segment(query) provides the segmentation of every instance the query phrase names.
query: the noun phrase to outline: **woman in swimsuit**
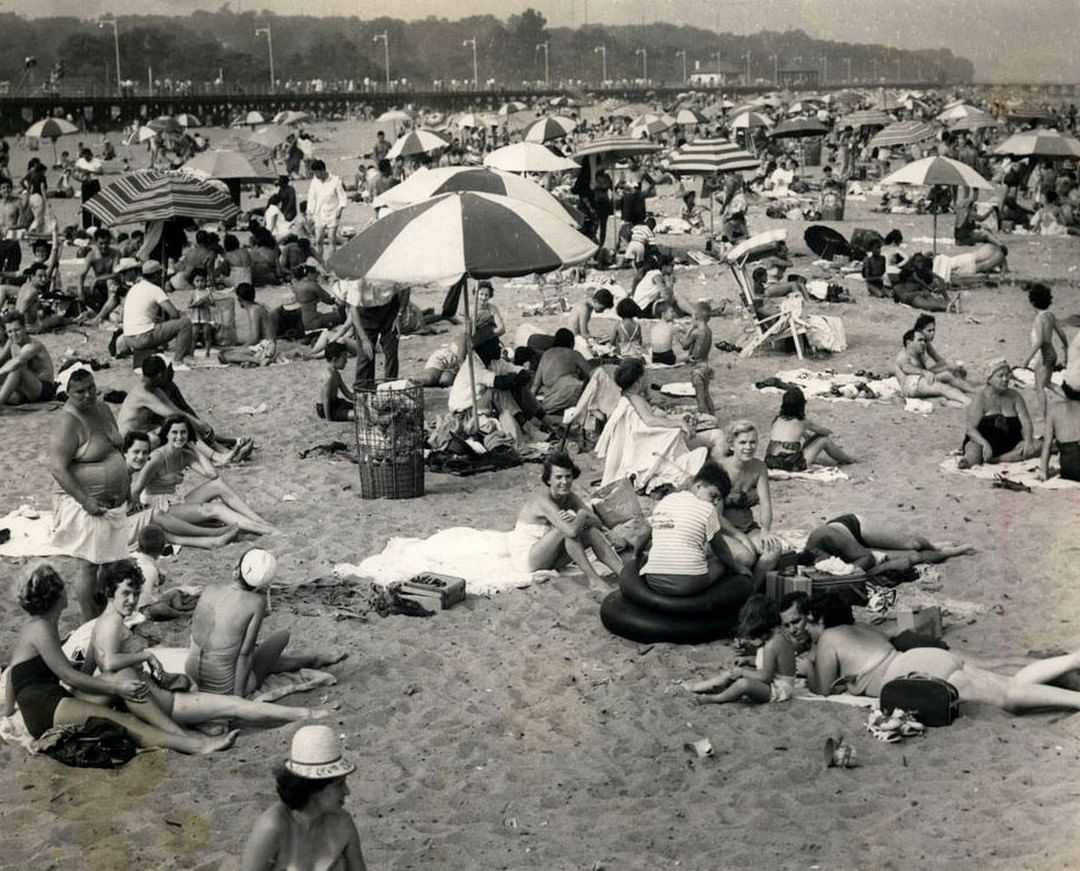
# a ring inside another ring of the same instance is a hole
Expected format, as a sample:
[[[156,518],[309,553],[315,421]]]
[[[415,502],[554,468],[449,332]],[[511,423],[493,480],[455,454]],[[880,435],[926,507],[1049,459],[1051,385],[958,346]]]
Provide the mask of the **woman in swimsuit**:
[[[327,717],[329,712],[305,707],[294,707],[253,701],[236,696],[201,692],[173,692],[159,685],[164,671],[159,661],[123,622],[135,612],[143,582],[142,572],[132,560],[123,560],[101,568],[101,581],[108,604],[102,615],[95,621],[84,669],[88,674],[98,667],[104,677],[141,681],[147,678],[140,668],[145,664],[149,669],[148,693],[146,698],[121,700],[128,711],[147,723],[164,731],[194,738],[199,736],[183,727],[225,719],[238,720],[248,724],[272,725]]]
[[[345,799],[351,794],[345,779],[356,767],[344,759],[339,739],[328,726],[303,726],[293,735],[289,760],[274,772],[279,800],[258,817],[246,842],[239,867],[240,871],[307,871],[312,868],[330,871],[366,871],[359,833],[352,818],[344,808]]]
[[[873,575],[888,571],[905,570],[915,565],[939,563],[953,557],[974,552],[974,546],[935,545],[925,538],[896,530],[893,525],[878,526],[861,515],[845,514],[836,517],[812,531],[805,545],[805,551],[814,555],[818,559],[837,557]],[[878,557],[871,549],[890,552]]]
[[[763,591],[765,574],[774,567],[783,549],[782,541],[770,532],[773,519],[767,465],[756,457],[758,438],[756,426],[748,420],[737,420],[727,428],[726,442],[733,454],[723,459],[721,464],[731,480],[731,490],[725,500],[721,519],[726,539],[736,561],[752,570],[756,590]],[[760,505],[760,522],[754,518],[753,507]]]
[[[527,500],[520,512],[513,533],[514,559],[524,571],[554,570],[571,561],[583,571],[590,583],[601,584],[601,579],[586,555],[586,550],[591,547],[597,557],[617,578],[623,569],[623,562],[603,534],[603,523],[573,489],[573,482],[581,472],[567,453],[557,452],[548,456],[543,465],[542,480],[547,488]]]
[[[1066,357],[1061,361],[1063,366],[1067,366],[1068,341],[1054,315],[1049,309],[1053,299],[1050,288],[1043,284],[1036,283],[1031,285],[1028,291],[1029,302],[1038,311],[1031,329],[1031,350],[1029,356],[1025,361],[1024,367],[1034,367],[1035,377],[1035,388],[1038,395],[1041,415],[1045,421],[1047,410],[1047,391],[1058,392],[1051,385],[1051,378],[1058,365],[1058,354],[1053,340],[1055,335],[1060,339]]]
[[[840,448],[832,438],[832,431],[810,420],[805,416],[806,402],[803,392],[797,387],[791,387],[784,392],[779,413],[772,425],[764,463],[768,468],[790,472],[802,472],[819,460],[822,453],[838,465],[854,463],[855,459]]]
[[[32,618],[21,630],[11,655],[11,667],[5,672],[3,716],[11,716],[17,704],[28,731],[37,739],[54,726],[81,725],[91,718],[105,719],[125,729],[141,747],[162,747],[185,753],[206,753],[227,749],[236,741],[236,731],[214,738],[164,731],[147,724],[133,715],[77,698],[59,684],[61,680],[74,690],[119,697],[134,703],[145,701],[149,692],[144,681],[124,677],[94,677],[74,667],[62,650],[58,630],[58,621],[67,604],[64,582],[49,565],[39,565],[18,586],[18,602]]]
[[[1080,710],[1080,693],[1052,685],[1069,672],[1080,669],[1080,652],[1034,661],[1030,660],[1012,676],[1006,677],[990,669],[1009,667],[1011,660],[988,661],[937,648],[917,648],[903,652],[897,651],[887,637],[874,628],[854,623],[851,607],[835,594],[827,594],[810,600],[807,628],[814,645],[813,656],[814,664],[806,682],[813,692],[824,695],[840,692],[877,697],[887,682],[915,672],[948,681],[958,690],[960,701],[994,705],[1012,713],[1041,708],[1062,708]]]
[[[1049,459],[1053,444],[1057,444],[1060,454],[1060,476],[1065,480],[1080,481],[1080,392],[1076,391],[1066,382],[1063,386],[1065,396],[1064,400],[1049,404],[1046,420],[1046,431],[1042,446],[1039,473],[1040,480],[1046,480],[1050,477],[1049,468]]]
[[[1013,462],[1032,458],[1038,454],[1042,443],[1034,439],[1031,419],[1023,397],[1009,386],[1013,369],[1004,358],[992,361],[986,385],[976,393],[967,411],[967,425],[962,448],[964,456],[958,460],[958,468],[969,468],[985,463]]]
[[[121,448],[121,437],[111,410],[97,398],[97,390],[92,373],[87,370],[79,370],[70,375],[67,398],[50,443],[50,472],[62,491],[55,505],[51,545],[78,560],[77,598],[85,621],[97,616],[103,607],[97,594],[96,566],[127,557],[129,541],[129,524],[126,507],[131,485]]]
[[[194,449],[195,433],[190,421],[182,415],[173,415],[165,420],[159,431],[161,446],[154,451],[131,485],[131,499],[159,511],[169,511],[175,506],[186,505],[185,512],[194,511],[204,519],[214,519],[260,535],[275,532],[274,528],[241,499],[219,476],[212,463]],[[208,480],[183,495],[177,494],[186,472],[190,467]],[[210,508],[204,504],[216,499],[223,503]]]
[[[484,280],[477,285],[477,300],[474,330],[474,341],[478,342],[493,337],[498,337],[504,335],[506,331],[505,323],[499,309],[491,302],[494,292],[492,282]]]

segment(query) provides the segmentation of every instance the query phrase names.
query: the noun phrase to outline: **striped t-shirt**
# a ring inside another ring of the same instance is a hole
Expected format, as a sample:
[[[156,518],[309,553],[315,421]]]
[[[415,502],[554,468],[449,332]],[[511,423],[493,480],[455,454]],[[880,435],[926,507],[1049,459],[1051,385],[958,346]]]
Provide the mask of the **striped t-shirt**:
[[[657,504],[650,521],[653,529],[652,544],[647,563],[641,571],[646,574],[703,575],[708,571],[706,549],[721,527],[715,505],[699,498],[690,492],[676,492],[665,497]]]

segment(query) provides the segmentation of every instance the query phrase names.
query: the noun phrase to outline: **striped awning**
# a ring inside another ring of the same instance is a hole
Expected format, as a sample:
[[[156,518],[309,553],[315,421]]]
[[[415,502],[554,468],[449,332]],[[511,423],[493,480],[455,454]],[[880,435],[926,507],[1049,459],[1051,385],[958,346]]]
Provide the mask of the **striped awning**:
[[[106,186],[82,205],[107,226],[188,217],[200,222],[228,220],[239,215],[239,209],[232,201],[227,191],[216,185],[183,171],[142,170],[124,176]]]

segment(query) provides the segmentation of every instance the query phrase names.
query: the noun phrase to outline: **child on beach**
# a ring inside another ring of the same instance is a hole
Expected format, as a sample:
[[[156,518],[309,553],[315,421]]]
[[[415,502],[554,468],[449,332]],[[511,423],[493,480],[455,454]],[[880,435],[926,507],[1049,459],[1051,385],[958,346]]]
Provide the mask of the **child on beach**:
[[[329,342],[325,349],[325,358],[328,363],[321,391],[321,401],[316,403],[316,412],[319,417],[332,421],[348,421],[354,419],[355,413],[353,402],[354,396],[350,389],[345,386],[341,373],[348,360],[348,349],[340,342]]]
[[[641,325],[637,319],[641,316],[641,311],[637,304],[630,298],[623,298],[616,307],[616,313],[620,319],[614,335],[614,342],[616,355],[621,358],[637,357],[644,359],[645,353]]]
[[[686,688],[697,695],[695,700],[699,704],[721,704],[743,700],[760,704],[788,701],[794,693],[796,670],[796,650],[781,628],[780,615],[776,604],[765,595],[755,594],[746,601],[740,610],[738,637],[759,643],[753,669],[738,667],[724,670],[717,676],[700,681],[685,683]]]
[[[1050,288],[1044,284],[1036,283],[1029,286],[1028,295],[1030,303],[1037,311],[1031,330],[1031,352],[1023,365],[1030,368],[1034,363],[1035,381],[1035,388],[1038,394],[1040,412],[1045,422],[1047,409],[1047,391],[1058,392],[1051,386],[1051,378],[1058,365],[1058,356],[1053,340],[1055,335],[1060,339],[1064,353],[1061,362],[1062,366],[1067,365],[1068,341],[1054,315],[1049,309],[1053,299]]]
[[[871,243],[870,250],[863,261],[862,272],[868,291],[873,297],[885,297],[884,280],[887,268],[886,260],[882,254],[882,240],[874,239]]]
[[[151,524],[143,528],[138,535],[137,549],[130,555],[142,574],[144,581],[138,600],[137,610],[153,603],[156,599],[162,580],[156,561],[163,556],[167,543],[165,533],[160,527]]]
[[[192,272],[190,280],[193,288],[192,298],[189,307],[189,317],[193,327],[193,336],[196,348],[201,342],[206,351],[207,358],[211,357],[216,326],[214,316],[214,305],[213,292],[208,282],[208,278],[204,270],[199,269]]]
[[[675,312],[673,307],[664,301],[659,301],[654,305],[654,310],[659,320],[650,327],[651,358],[653,363],[676,365],[676,357],[673,347],[675,332],[674,322],[675,318]]]
[[[682,341],[682,345],[689,353],[688,362],[692,365],[691,381],[694,386],[698,412],[715,416],[716,412],[709,388],[714,372],[707,362],[713,346],[713,334],[708,324],[712,314],[711,304],[700,300],[694,307],[694,319],[691,327]]]

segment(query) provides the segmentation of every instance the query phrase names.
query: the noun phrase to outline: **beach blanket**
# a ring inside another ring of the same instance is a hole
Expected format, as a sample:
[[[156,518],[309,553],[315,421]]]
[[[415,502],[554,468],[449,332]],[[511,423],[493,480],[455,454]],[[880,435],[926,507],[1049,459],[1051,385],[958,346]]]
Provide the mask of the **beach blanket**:
[[[1080,488],[1080,483],[1056,477],[1059,470],[1055,463],[1051,462],[1049,471],[1052,477],[1045,481],[1039,481],[1037,474],[1040,462],[1037,458],[1021,462],[989,464],[977,466],[969,469],[961,469],[957,467],[958,456],[950,456],[938,466],[944,471],[992,481],[999,476],[1035,489],[1048,489],[1052,490]]]
[[[839,481],[849,480],[849,476],[839,468],[831,466],[815,466],[802,471],[795,472],[775,469],[769,469],[769,479],[773,481],[780,480],[803,480],[816,481],[822,483],[835,483]]]
[[[17,558],[33,557],[66,556],[65,552],[51,545],[52,511],[39,512],[25,506],[0,518],[0,529],[9,529],[11,538],[0,546],[0,557]]]
[[[853,374],[839,373],[829,370],[813,370],[801,368],[778,372],[775,377],[783,382],[800,387],[807,398],[819,398],[831,401],[857,401],[865,403],[889,400],[901,392],[896,378],[892,376],[882,379],[869,378]],[[878,396],[877,400],[870,399],[856,387],[860,384],[864,384]],[[783,389],[777,386],[756,387],[761,392],[782,394]]]
[[[804,679],[799,678],[796,682],[796,688],[792,698],[796,700],[839,703],[843,705],[862,708],[872,708],[877,706],[878,702],[877,698],[858,695],[853,695],[849,693],[839,693],[826,696],[817,694],[809,690]]]

